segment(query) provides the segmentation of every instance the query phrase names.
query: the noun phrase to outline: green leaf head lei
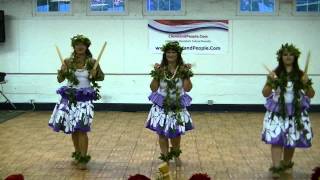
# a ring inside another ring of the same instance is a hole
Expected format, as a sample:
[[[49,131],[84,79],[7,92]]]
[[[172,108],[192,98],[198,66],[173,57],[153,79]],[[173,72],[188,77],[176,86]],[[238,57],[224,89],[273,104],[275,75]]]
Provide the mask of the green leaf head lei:
[[[167,43],[162,46],[161,49],[164,53],[165,52],[169,50],[173,50],[181,54],[183,50],[183,47],[180,46],[179,42],[175,41],[171,41]]]
[[[91,45],[91,42],[89,38],[83,35],[79,35],[79,34],[71,38],[71,43],[72,47],[75,47],[76,44],[81,43],[82,43],[88,47]]]
[[[287,44],[282,44],[280,49],[277,52],[277,60],[280,61],[281,61],[283,53],[286,51],[293,55],[297,61],[298,59],[299,58],[301,53],[299,49],[292,44],[285,43]]]

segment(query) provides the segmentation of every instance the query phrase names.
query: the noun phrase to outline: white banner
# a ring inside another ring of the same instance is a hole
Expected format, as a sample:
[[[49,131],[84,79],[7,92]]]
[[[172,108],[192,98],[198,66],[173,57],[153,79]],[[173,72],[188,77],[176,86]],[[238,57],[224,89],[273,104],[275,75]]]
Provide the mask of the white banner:
[[[150,20],[148,24],[149,34],[149,48],[152,53],[162,53],[161,50],[162,45],[169,41],[178,41],[184,49],[183,53],[200,54],[222,54],[228,52],[229,32],[229,20]]]

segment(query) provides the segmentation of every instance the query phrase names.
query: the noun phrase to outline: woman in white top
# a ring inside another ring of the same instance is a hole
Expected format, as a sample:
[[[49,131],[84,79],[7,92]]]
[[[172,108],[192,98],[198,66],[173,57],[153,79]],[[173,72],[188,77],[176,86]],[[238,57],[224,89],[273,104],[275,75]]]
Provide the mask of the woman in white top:
[[[56,132],[62,131],[67,134],[71,134],[73,143],[75,150],[72,155],[74,159],[73,164],[77,165],[79,169],[86,169],[86,165],[89,161],[91,157],[87,154],[88,146],[88,139],[87,132],[90,131],[94,113],[93,108],[93,101],[99,99],[100,97],[96,81],[101,81],[104,79],[104,75],[99,66],[95,70],[93,67],[95,62],[92,58],[92,55],[89,49],[88,49],[91,43],[89,39],[82,35],[77,35],[72,38],[72,47],[75,49],[70,58],[65,60],[60,70],[59,69],[57,78],[59,83],[62,83],[66,78],[68,82],[68,86],[63,86],[57,90],[57,93],[61,95],[61,100],[56,105],[49,121],[49,126]]]
[[[190,69],[191,66],[184,64],[181,54],[183,49],[178,42],[169,42],[162,47],[163,57],[161,64],[156,64],[153,71],[151,73],[153,79],[150,86],[152,93],[149,97],[149,99],[153,104],[149,113],[146,124],[147,128],[157,133],[159,137],[159,143],[161,151],[160,159],[166,162],[173,158],[177,166],[181,166],[181,162],[179,156],[181,152],[180,147],[181,135],[188,131],[193,129],[192,119],[186,108],[191,102],[191,97],[185,92],[189,92],[192,88],[192,84],[190,78],[193,75]],[[169,151],[169,144],[168,139],[170,139],[172,146]]]
[[[300,52],[294,45],[284,44],[277,53],[278,67],[268,75],[268,79],[262,91],[263,96],[267,98],[267,101],[265,105],[267,111],[264,117],[264,120],[262,134],[262,140],[266,143],[271,145],[271,153],[273,165],[270,169],[274,178],[279,178],[282,172],[292,173],[293,164],[292,160],[295,148],[307,148],[311,147],[311,141],[313,136],[310,122],[307,110],[310,105],[310,99],[314,96],[315,92],[312,85],[311,79],[308,78],[307,74],[300,70],[298,63]]]

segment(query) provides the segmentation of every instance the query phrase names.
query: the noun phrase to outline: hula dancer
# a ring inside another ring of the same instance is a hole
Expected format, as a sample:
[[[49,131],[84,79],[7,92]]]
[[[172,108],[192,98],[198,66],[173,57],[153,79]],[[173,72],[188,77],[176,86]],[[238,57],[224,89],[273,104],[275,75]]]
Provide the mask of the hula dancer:
[[[59,69],[57,78],[59,83],[63,82],[65,80],[69,81],[67,86],[63,86],[57,90],[57,93],[61,95],[61,100],[56,105],[49,121],[49,125],[53,130],[57,132],[61,131],[67,134],[71,134],[73,143],[75,150],[72,155],[74,159],[73,164],[77,165],[79,169],[86,169],[86,165],[89,161],[91,157],[87,154],[88,146],[88,139],[87,132],[90,131],[94,113],[93,101],[100,99],[97,81],[101,81],[104,79],[104,75],[100,67],[94,68],[96,60],[92,59],[92,55],[89,49],[88,49],[91,43],[89,39],[82,35],[78,35],[71,38],[71,43],[74,50],[69,59],[64,60],[60,70]]]
[[[309,79],[306,71],[304,72],[299,69],[298,60],[300,52],[294,45],[285,44],[278,50],[277,54],[278,66],[274,71],[270,71],[265,85],[262,92],[263,96],[268,98],[265,106],[267,111],[264,117],[262,136],[262,140],[266,143],[271,145],[271,153],[273,165],[270,169],[272,173],[273,178],[279,178],[282,172],[291,174],[293,165],[292,159],[294,154],[295,148],[310,148],[313,135],[309,118],[308,111],[307,111],[310,105],[310,98],[314,97],[315,93],[314,89],[312,87],[311,79]]]
[[[155,64],[154,69],[151,73],[153,79],[150,86],[152,93],[149,97],[149,99],[153,104],[149,113],[146,124],[146,127],[154,131],[158,134],[161,153],[160,159],[166,162],[173,158],[177,166],[181,166],[181,161],[179,157],[181,153],[180,145],[181,137],[186,131],[193,129],[192,119],[186,108],[186,107],[190,105],[192,98],[185,92],[189,92],[192,88],[192,84],[190,79],[193,75],[191,69],[191,65],[184,64],[181,54],[183,49],[178,42],[169,42],[162,47],[163,55],[161,64]],[[172,147],[169,152],[169,143],[168,139],[170,139]]]

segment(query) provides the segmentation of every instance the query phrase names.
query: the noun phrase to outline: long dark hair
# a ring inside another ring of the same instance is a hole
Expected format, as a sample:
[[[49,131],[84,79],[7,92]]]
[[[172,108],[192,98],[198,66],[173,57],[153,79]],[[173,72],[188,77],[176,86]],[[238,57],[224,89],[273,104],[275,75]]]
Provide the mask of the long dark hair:
[[[284,97],[286,90],[287,84],[289,80],[293,82],[293,88],[294,98],[292,104],[293,102],[294,108],[294,117],[295,117],[294,121],[297,128],[299,130],[303,129],[303,124],[301,121],[301,112],[302,112],[300,99],[301,95],[301,89],[303,89],[303,84],[301,80],[303,73],[304,72],[300,70],[298,63],[298,59],[300,54],[300,52],[295,46],[287,44],[286,44],[281,47],[277,53],[278,66],[275,70],[275,72],[279,79],[277,81],[277,87],[275,88],[280,88],[280,95],[279,100],[280,108],[279,112],[282,118],[286,118],[287,111],[285,103],[285,97]],[[282,56],[283,56],[284,52],[287,52],[294,56],[293,68],[291,72],[289,73],[286,71]]]
[[[89,49],[89,48],[91,44],[91,42],[89,38],[83,35],[82,35],[79,34],[75,36],[71,38],[71,46],[72,46],[74,50],[71,55],[72,58],[74,58],[76,54],[75,50],[75,46],[80,43],[86,46],[86,50],[85,55],[86,53],[86,58],[92,58],[92,54]]]
[[[178,55],[177,58],[177,67],[179,64],[180,66],[185,64],[184,63],[181,53],[178,52],[173,49],[168,49],[167,51],[163,52],[163,55],[162,60],[160,66],[163,67],[168,66],[168,61],[166,57],[166,52],[169,50],[174,50],[177,54]]]
[[[85,53],[87,58],[92,58],[92,54],[88,47],[87,48]],[[74,58],[76,54],[75,50],[74,50],[71,55],[72,58]]]
[[[285,48],[282,47],[278,52],[277,55],[278,55],[277,59],[278,61],[278,65],[275,70],[276,75],[279,77],[283,75],[288,75],[287,71],[286,71],[284,63],[282,57],[284,52],[289,52],[287,53],[293,54],[294,58],[293,67],[292,72],[288,73],[292,75],[290,76],[293,77],[298,80],[301,81],[301,78],[303,74],[303,72],[299,67],[298,61],[299,55],[296,55],[296,53],[291,51],[291,49]],[[292,51],[298,51],[296,50],[298,49],[294,50]]]

